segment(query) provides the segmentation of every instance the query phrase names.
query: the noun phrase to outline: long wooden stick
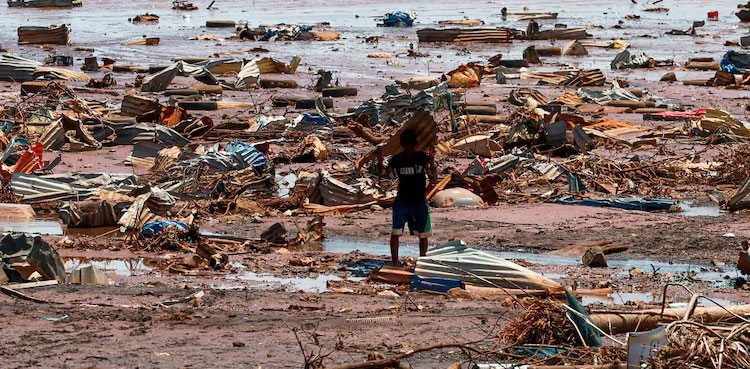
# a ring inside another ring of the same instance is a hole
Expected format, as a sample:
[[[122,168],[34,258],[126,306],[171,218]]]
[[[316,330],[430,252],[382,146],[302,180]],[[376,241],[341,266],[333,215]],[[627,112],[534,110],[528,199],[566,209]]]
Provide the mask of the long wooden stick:
[[[398,367],[401,360],[418,353],[436,349],[449,348],[458,348],[467,349],[479,353],[481,352],[467,345],[472,343],[468,343],[462,344],[455,343],[451,344],[438,344],[414,349],[404,353],[396,355],[388,359],[374,360],[348,364],[327,368],[325,369],[377,369],[393,367]]]

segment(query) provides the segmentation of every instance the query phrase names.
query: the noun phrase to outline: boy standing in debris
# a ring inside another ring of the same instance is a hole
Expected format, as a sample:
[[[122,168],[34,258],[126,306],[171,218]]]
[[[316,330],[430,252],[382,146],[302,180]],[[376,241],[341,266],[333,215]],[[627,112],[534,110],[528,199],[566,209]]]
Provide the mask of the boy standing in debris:
[[[399,265],[398,251],[399,247],[399,237],[403,232],[404,226],[408,223],[411,234],[416,233],[419,239],[420,256],[425,256],[428,248],[428,238],[431,232],[431,222],[429,208],[426,197],[427,179],[428,175],[431,183],[435,184],[436,172],[434,161],[434,155],[420,151],[416,151],[417,141],[417,133],[412,129],[407,129],[400,134],[400,141],[403,151],[391,157],[386,172],[386,176],[390,176],[395,171],[398,177],[398,191],[393,207],[392,232],[390,241],[391,253],[393,265]],[[379,155],[380,163],[382,169],[382,156]]]

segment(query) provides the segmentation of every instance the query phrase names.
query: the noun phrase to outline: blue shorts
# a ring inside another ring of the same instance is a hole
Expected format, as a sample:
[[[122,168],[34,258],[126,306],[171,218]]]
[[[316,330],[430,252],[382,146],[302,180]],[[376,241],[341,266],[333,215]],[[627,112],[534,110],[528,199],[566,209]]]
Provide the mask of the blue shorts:
[[[431,233],[431,222],[429,206],[426,201],[413,203],[404,202],[397,199],[393,205],[392,235],[403,235],[404,226],[408,223],[410,232],[412,235],[416,233],[419,238],[428,238]]]

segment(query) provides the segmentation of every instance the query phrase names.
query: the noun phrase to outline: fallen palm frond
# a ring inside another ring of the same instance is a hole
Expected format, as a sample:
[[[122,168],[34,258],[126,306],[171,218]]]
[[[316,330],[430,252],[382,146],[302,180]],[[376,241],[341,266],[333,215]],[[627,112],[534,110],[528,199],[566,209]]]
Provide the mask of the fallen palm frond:
[[[649,368],[656,369],[679,368],[750,368],[750,322],[734,326],[731,330],[713,328],[699,323],[688,321],[676,321],[667,326],[669,336],[669,342],[659,350],[649,361]]]
[[[554,345],[578,342],[578,336],[575,327],[568,319],[565,312],[559,303],[552,300],[532,299],[534,300],[522,300],[525,305],[526,309],[518,318],[511,321],[500,331],[499,338],[501,342],[514,345],[536,344],[541,345]]]

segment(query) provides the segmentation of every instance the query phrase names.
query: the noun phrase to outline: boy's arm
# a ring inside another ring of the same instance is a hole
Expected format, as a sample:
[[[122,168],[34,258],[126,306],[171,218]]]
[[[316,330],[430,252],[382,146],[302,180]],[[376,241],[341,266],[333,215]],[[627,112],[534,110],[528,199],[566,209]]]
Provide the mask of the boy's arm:
[[[427,172],[430,181],[433,185],[437,183],[437,169],[434,158],[435,154],[435,149],[433,148],[429,151],[428,168]]]
[[[393,171],[393,157],[391,157],[391,159],[388,164],[386,168],[383,168],[383,158],[381,150],[379,146],[376,150],[378,161],[378,179],[381,179],[383,175],[384,174],[386,178],[390,178],[391,174]]]
[[[381,179],[382,175],[384,171],[383,164],[383,159],[382,152],[380,148],[381,147],[376,147],[375,151],[377,155],[378,165],[378,179]]]

